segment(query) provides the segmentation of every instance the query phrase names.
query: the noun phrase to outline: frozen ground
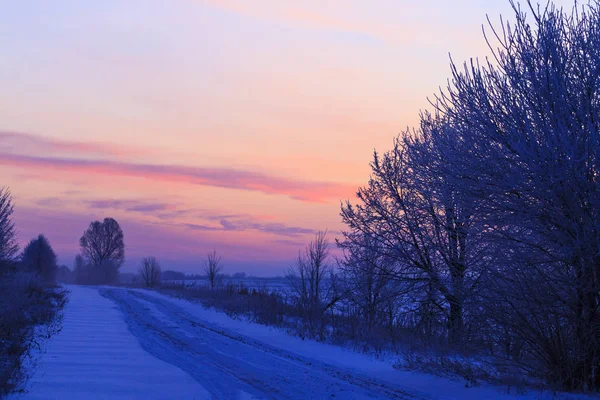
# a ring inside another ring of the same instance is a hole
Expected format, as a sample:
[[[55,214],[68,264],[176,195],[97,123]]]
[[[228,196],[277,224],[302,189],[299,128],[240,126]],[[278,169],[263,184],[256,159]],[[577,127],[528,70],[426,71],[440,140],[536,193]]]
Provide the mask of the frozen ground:
[[[66,313],[63,331],[51,340],[40,367],[31,382],[29,392],[21,397],[26,399],[159,398],[187,399],[202,398],[227,399],[414,399],[545,399],[553,396],[532,392],[522,396],[507,395],[498,388],[486,386],[465,389],[464,383],[421,374],[394,370],[389,362],[381,361],[337,347],[289,336],[281,331],[245,321],[233,320],[221,313],[205,309],[200,305],[148,291],[106,287],[100,288],[71,287],[72,295]]]

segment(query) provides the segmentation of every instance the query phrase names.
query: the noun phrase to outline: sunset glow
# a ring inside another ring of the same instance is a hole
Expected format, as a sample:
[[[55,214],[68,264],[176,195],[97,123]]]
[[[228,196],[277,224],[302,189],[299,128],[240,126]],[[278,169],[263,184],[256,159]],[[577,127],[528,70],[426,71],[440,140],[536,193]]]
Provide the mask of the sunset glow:
[[[187,0],[145,0],[88,2],[25,0],[6,3],[0,16],[0,84],[0,186],[9,186],[15,201],[15,219],[21,244],[43,232],[59,255],[59,263],[72,266],[80,237],[90,221],[110,216],[118,220],[124,230],[126,249],[125,271],[132,271],[143,256],[155,255],[167,269],[197,272],[206,253],[214,249],[222,253],[227,273],[241,271],[262,275],[280,275],[317,230],[329,230],[333,238],[343,228],[339,215],[340,201],[353,198],[357,188],[369,180],[369,164],[374,149],[387,150],[398,133],[417,124],[419,111],[428,107],[428,99],[447,83],[450,52],[455,62],[489,54],[480,29],[487,15],[509,14],[508,1],[459,0],[454,2],[400,0],[363,1]]]

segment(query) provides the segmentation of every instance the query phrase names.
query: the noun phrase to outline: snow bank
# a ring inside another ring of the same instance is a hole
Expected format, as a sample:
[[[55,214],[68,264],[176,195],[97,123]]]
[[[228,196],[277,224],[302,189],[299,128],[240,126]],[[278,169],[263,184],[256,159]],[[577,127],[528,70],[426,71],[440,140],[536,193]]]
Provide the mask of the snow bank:
[[[197,381],[180,369],[154,357],[142,349],[138,341],[128,330],[121,313],[114,303],[100,295],[97,289],[78,286],[70,286],[70,300],[66,307],[62,331],[47,342],[47,351],[42,356],[32,378],[28,384],[26,393],[12,396],[13,399],[39,400],[64,399],[131,399],[135,398],[152,399],[207,399],[211,396]]]

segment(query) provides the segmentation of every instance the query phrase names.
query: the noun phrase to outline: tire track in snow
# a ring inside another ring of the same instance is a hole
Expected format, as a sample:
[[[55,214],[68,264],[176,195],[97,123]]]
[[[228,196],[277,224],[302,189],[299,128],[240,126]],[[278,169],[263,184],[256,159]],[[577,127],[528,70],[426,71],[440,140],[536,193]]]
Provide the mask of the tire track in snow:
[[[176,305],[129,289],[100,289],[102,295],[114,301],[121,309],[131,332],[137,337],[144,349],[155,356],[179,367],[191,375],[216,398],[235,399],[244,394],[257,398],[282,399],[315,398],[390,399],[402,399],[429,398],[420,394],[409,392],[397,387],[318,361],[310,359],[227,330],[194,317]]]

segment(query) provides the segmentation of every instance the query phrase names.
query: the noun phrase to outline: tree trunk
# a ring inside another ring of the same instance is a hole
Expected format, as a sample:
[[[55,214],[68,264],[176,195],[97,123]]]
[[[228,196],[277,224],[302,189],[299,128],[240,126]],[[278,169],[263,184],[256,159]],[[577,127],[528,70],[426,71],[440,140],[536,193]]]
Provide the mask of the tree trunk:
[[[450,305],[449,328],[449,332],[448,339],[450,344],[456,344],[460,343],[462,339],[463,327],[463,304],[457,297],[453,296],[449,299]]]

